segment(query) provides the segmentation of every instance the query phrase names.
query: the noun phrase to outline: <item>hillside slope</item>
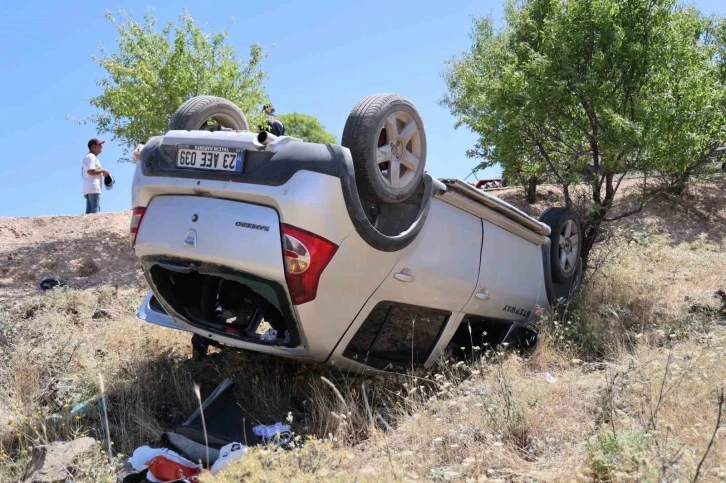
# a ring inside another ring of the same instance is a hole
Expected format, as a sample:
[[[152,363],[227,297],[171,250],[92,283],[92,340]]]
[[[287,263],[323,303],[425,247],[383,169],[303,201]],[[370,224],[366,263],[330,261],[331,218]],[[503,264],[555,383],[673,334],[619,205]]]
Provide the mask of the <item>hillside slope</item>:
[[[137,286],[143,278],[129,244],[129,232],[130,212],[113,213],[77,216],[58,216],[23,218],[0,217],[0,304],[40,292],[39,283],[44,277],[55,276],[65,281],[74,289],[83,289],[100,285],[127,286]]]
[[[38,284],[44,277],[56,276],[68,282],[72,289],[82,289],[104,285],[120,287],[137,287],[145,282],[128,242],[130,211],[92,215],[16,218],[0,217],[0,282],[0,303],[39,292]],[[698,185],[697,192],[692,190],[682,198],[664,198],[650,204],[641,212],[618,223],[617,229],[668,236],[673,243],[691,242],[703,236],[713,243],[721,243],[726,233],[726,180],[718,180],[711,183]],[[546,207],[563,203],[561,192],[556,186],[544,185],[538,189],[538,202],[534,205],[525,204],[522,189],[514,188],[494,191],[490,193],[511,203],[536,218]],[[620,197],[626,200],[625,207],[633,203],[632,199],[639,188],[637,180],[628,180],[623,184]]]
[[[145,286],[127,240],[129,213],[0,220],[0,402],[0,481],[21,481],[31,463],[28,447],[85,434],[104,440],[98,413],[72,419],[67,406],[100,394],[99,373],[105,377],[115,449],[127,455],[140,445],[158,443],[160,434],[183,421],[194,408],[193,384],[200,384],[203,398],[227,376],[236,383],[236,399],[253,420],[269,424],[291,417],[297,434],[325,439],[279,454],[256,448],[214,481],[221,482],[331,479],[337,481],[693,481],[697,466],[714,440],[700,470],[701,481],[717,481],[726,474],[726,428],[714,432],[718,407],[718,391],[726,382],[726,305],[713,294],[726,286],[726,181],[697,185],[682,197],[659,199],[642,212],[613,226],[620,236],[602,245],[581,297],[567,314],[547,315],[538,321],[542,339],[534,356],[523,359],[510,352],[491,352],[469,364],[448,362],[414,375],[369,378],[341,372],[334,367],[310,365],[242,351],[224,351],[199,362],[190,357],[189,335],[138,322],[134,315]],[[100,452],[76,464],[72,470],[76,481],[114,481],[125,458],[108,458]],[[537,206],[524,206],[520,189],[503,190],[497,194],[535,215],[562,198],[556,187],[544,186]],[[72,289],[41,293],[36,285],[47,274],[66,278]]]

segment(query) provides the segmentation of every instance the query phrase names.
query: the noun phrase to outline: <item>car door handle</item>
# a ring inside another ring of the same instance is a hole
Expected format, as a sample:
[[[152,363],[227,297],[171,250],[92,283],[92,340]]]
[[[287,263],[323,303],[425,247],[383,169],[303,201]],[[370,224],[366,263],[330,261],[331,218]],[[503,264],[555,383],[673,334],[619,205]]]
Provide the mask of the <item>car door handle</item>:
[[[475,297],[480,300],[489,300],[490,298],[489,292],[486,290],[481,290],[475,294]]]
[[[414,276],[407,273],[401,272],[399,272],[394,274],[394,278],[400,281],[405,282],[411,282],[415,281],[415,277]]]

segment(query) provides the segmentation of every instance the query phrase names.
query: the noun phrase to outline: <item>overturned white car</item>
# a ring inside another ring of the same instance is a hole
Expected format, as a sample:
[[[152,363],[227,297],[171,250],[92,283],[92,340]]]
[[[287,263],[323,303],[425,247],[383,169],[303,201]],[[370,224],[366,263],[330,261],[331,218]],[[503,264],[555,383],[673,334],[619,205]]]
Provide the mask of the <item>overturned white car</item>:
[[[540,221],[460,180],[436,180],[425,174],[426,138],[423,122],[414,104],[396,94],[375,94],[356,104],[346,122],[341,146],[308,143],[289,137],[250,132],[244,114],[228,100],[203,95],[189,100],[174,114],[167,134],[151,139],[143,148],[134,178],[131,243],[152,289],[137,314],[142,320],[194,333],[198,351],[212,343],[312,361],[329,362],[351,369],[398,369],[433,363],[444,351],[517,341],[532,345],[537,335],[525,328],[536,309],[569,297],[579,284],[581,265],[579,254],[580,225],[574,214],[563,208],[549,208]]]

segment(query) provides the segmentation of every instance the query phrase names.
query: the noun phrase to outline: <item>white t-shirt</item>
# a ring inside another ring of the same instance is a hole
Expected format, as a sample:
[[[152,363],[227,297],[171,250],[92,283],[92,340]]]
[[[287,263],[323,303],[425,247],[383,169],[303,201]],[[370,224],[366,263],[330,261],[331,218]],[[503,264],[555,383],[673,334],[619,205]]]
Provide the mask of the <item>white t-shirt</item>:
[[[83,158],[82,165],[82,178],[84,195],[89,194],[99,194],[103,191],[101,189],[103,175],[92,175],[88,174],[88,169],[101,169],[101,165],[97,157],[93,153],[89,153]]]

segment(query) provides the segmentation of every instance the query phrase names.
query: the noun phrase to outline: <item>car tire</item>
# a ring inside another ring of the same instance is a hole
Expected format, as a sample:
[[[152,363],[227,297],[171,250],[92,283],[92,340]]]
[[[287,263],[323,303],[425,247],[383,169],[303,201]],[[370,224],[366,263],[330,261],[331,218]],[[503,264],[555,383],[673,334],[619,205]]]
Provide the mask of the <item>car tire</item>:
[[[208,120],[213,119],[219,126],[236,131],[249,131],[249,125],[245,115],[233,102],[223,98],[205,95],[193,97],[180,106],[172,116],[169,125],[169,130],[209,130]]]
[[[569,284],[580,275],[581,259],[582,230],[580,222],[574,212],[568,208],[556,207],[551,207],[541,215],[540,221],[548,225],[551,230],[549,237],[551,241],[550,245],[551,269],[553,282],[557,284]]]
[[[361,199],[373,203],[384,203],[391,204],[403,202],[413,194],[422,181],[426,159],[426,136],[423,121],[418,111],[412,102],[401,96],[393,94],[374,94],[363,99],[355,105],[347,119],[342,138],[342,145],[350,150],[354,165],[358,191]],[[395,135],[391,135],[395,128]]]
[[[582,285],[583,278],[582,267],[582,260],[580,259],[577,266],[574,277],[568,283],[553,283],[552,289],[553,287],[552,307],[557,307],[560,311],[564,310],[566,311],[570,303],[579,292]]]

